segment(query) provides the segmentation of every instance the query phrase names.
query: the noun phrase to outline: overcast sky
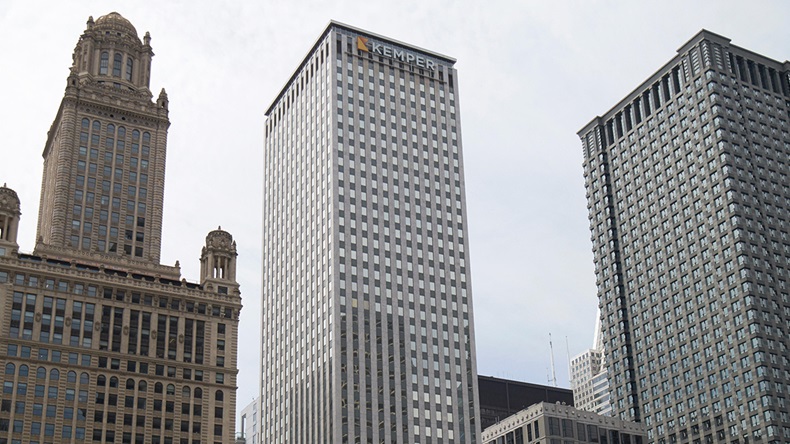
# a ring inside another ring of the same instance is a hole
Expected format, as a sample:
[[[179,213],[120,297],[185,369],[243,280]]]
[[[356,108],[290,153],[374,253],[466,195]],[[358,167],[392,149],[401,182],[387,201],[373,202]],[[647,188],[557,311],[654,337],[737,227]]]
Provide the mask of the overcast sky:
[[[20,193],[23,215],[18,243],[28,253],[34,246],[44,142],[63,95],[73,50],[88,17],[117,11],[133,23],[141,36],[150,30],[154,53],[151,87],[155,97],[163,86],[169,94],[170,110],[162,262],[171,265],[179,259],[185,279],[199,280],[198,258],[208,232],[220,225],[234,236],[239,246],[238,273],[244,303],[240,324],[238,411],[257,393],[259,369],[262,160],[264,112],[331,19],[457,58],[466,181],[478,373],[545,384],[550,364],[549,333],[553,336],[558,385],[568,387],[566,337],[570,355],[578,354],[592,345],[597,302],[582,171],[582,151],[576,132],[598,115],[603,114],[669,60],[684,43],[703,28],[730,38],[734,44],[782,61],[790,57],[790,2],[778,1],[411,1],[289,1],[193,0],[152,2],[0,0],[0,180]]]

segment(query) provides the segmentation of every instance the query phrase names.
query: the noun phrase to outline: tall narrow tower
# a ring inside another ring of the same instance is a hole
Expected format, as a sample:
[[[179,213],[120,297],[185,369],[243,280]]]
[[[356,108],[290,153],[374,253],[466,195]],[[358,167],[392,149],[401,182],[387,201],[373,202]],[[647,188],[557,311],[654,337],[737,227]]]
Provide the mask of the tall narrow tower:
[[[94,20],[89,18],[87,28],[79,39],[73,54],[73,62],[60,108],[49,132],[43,154],[44,168],[39,215],[37,250],[57,254],[80,252],[122,257],[133,262],[158,263],[160,258],[167,131],[169,126],[167,97],[163,89],[155,103],[149,88],[152,52],[149,33],[140,41],[135,27],[119,14],[114,12]]]
[[[262,356],[262,443],[478,443],[479,435],[477,391],[472,306],[457,81],[454,59],[332,21],[266,113],[264,160],[264,208]]]

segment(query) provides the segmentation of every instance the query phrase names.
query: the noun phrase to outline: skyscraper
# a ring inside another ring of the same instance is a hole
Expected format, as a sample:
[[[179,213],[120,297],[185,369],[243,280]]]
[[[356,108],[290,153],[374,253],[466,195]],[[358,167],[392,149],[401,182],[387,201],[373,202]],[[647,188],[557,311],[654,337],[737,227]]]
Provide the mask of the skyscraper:
[[[579,132],[583,146],[585,174],[607,364],[610,380],[613,412],[623,418],[644,422],[652,442],[787,442],[790,438],[790,420],[786,398],[790,375],[787,332],[790,313],[788,282],[790,266],[790,184],[788,177],[790,146],[790,88],[787,65],[734,45],[726,38],[703,30],[680,48],[677,55],[603,116],[596,118]]]
[[[46,141],[37,241],[33,254],[20,253],[17,238],[22,206],[16,193],[6,186],[0,187],[0,358],[2,393],[0,397],[0,443],[20,444],[24,442],[234,443],[236,376],[236,345],[241,298],[235,276],[237,247],[230,234],[220,229],[209,232],[200,256],[200,283],[192,283],[181,278],[180,267],[160,264],[166,142],[168,125],[168,99],[163,89],[154,103],[149,87],[152,52],[148,32],[142,41],[130,22],[115,12],[90,20],[75,49],[64,96]]]
[[[479,435],[475,357],[457,81],[454,59],[332,21],[266,112],[264,164],[264,228],[262,348],[262,442],[275,443],[475,443]]]
[[[44,168],[36,243],[53,251],[65,248],[77,251],[106,253],[132,261],[158,262],[160,256],[166,146],[169,123],[167,95],[163,89],[154,103],[149,89],[152,53],[148,32],[141,42],[133,25],[116,12],[101,17],[95,24],[91,18],[74,51],[73,62],[62,102],[48,135],[44,153]]]

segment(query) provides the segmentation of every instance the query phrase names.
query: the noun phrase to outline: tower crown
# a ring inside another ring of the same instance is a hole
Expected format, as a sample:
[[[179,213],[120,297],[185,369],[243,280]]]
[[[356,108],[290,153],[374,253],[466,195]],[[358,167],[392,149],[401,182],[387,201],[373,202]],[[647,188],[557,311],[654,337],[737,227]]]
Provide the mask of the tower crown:
[[[238,255],[235,242],[231,234],[219,228],[210,232],[206,238],[206,246],[202,248],[201,259],[201,274],[200,278],[201,284],[206,285],[212,283],[217,284],[215,289],[221,293],[227,293],[229,287],[237,287],[236,278],[236,259]]]
[[[149,88],[151,59],[154,55],[150,46],[150,36],[147,32],[142,42],[131,22],[115,11],[94,20],[89,16],[86,29],[79,39],[73,55],[72,75],[77,75],[82,82],[94,81],[120,88],[126,87],[133,90],[145,89]]]
[[[5,213],[15,213],[18,215],[20,212],[20,201],[16,192],[8,187],[5,183],[0,189],[0,212]]]
[[[106,15],[101,16],[96,20],[93,26],[89,26],[89,31],[92,27],[93,32],[106,33],[116,33],[117,36],[127,35],[136,39],[139,44],[140,41],[136,29],[130,22],[120,14],[116,12],[112,12]]]
[[[0,246],[7,245],[17,247],[17,238],[18,226],[21,213],[20,208],[20,201],[16,192],[8,187],[4,184],[0,189]]]

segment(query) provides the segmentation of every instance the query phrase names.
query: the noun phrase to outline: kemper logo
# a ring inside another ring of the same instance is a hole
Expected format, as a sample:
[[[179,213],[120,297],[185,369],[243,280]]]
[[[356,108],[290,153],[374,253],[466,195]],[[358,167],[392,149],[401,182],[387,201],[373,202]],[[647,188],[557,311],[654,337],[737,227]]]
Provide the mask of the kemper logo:
[[[415,65],[422,68],[433,70],[435,66],[434,61],[407,51],[387,45],[381,43],[369,41],[367,37],[357,36],[357,49],[361,51],[370,52],[400,61]]]

